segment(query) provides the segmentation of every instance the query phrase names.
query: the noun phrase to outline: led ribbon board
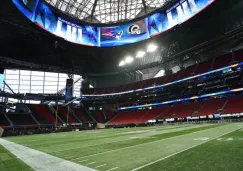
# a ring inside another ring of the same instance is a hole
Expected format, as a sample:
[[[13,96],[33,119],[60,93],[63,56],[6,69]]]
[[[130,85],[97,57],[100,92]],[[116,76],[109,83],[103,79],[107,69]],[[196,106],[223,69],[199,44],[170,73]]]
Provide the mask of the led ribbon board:
[[[173,27],[186,21],[191,18],[216,0],[177,0],[177,3],[165,11],[156,13],[150,16],[138,21],[129,23],[118,26],[110,27],[96,27],[88,25],[81,25],[68,20],[64,16],[59,16],[52,11],[42,0],[12,0],[15,5],[27,18],[40,27],[45,30],[55,35],[63,38],[68,41],[78,44],[86,45],[91,46],[106,47],[123,45],[138,42],[147,39],[151,37],[162,33]]]
[[[229,90],[213,93],[207,94],[199,96],[195,96],[187,98],[185,98],[174,100],[164,102],[149,104],[133,106],[125,107],[118,108],[118,110],[132,109],[136,109],[144,107],[151,107],[163,105],[168,104],[179,102],[192,100],[196,99],[200,99],[202,98],[214,96],[219,95],[228,94],[230,93],[243,91],[243,88],[239,88],[235,89]]]

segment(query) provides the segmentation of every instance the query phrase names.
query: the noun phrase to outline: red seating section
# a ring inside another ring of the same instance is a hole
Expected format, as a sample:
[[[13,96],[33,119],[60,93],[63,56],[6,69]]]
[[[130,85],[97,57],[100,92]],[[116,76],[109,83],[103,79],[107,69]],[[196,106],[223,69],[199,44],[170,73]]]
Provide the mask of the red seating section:
[[[145,113],[145,111],[125,111],[120,113],[117,116],[109,122],[107,124],[111,125],[116,124],[132,124],[137,122],[135,121],[138,121]]]
[[[149,120],[150,120],[154,119],[162,113],[165,111],[163,110],[167,108],[152,108],[151,110],[147,111],[145,115],[139,119],[136,123],[145,123]]]
[[[233,98],[230,98],[227,103],[224,110],[220,113],[228,114],[237,113],[242,113],[243,111],[243,97],[237,97]]]
[[[41,115],[46,119],[52,124],[55,124],[56,123],[56,119],[53,114],[52,114],[48,108],[48,106],[46,105],[42,105],[38,104],[40,105],[35,105],[35,109],[37,110],[40,115]],[[58,122],[57,120],[57,124],[60,124],[59,120]]]
[[[213,115],[218,113],[217,110],[222,108],[225,102],[226,101],[222,99],[220,100],[215,100],[199,103],[202,105],[199,112],[194,115],[196,116],[200,116]]]

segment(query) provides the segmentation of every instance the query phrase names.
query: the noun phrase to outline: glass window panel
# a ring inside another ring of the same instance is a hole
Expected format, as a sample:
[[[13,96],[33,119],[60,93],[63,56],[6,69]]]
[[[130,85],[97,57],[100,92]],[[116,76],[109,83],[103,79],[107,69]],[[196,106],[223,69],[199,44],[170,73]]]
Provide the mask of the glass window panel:
[[[20,85],[19,89],[30,89],[30,85]]]
[[[32,71],[31,75],[34,76],[44,76],[44,72],[34,71]]]
[[[30,81],[24,80],[20,80],[20,84],[23,85],[30,85]]]
[[[31,91],[29,92],[34,93],[43,93],[43,90],[41,89],[36,89],[38,90],[32,89],[32,88],[31,86]]]
[[[66,82],[67,77],[63,78],[65,77],[59,77],[59,81]]]
[[[58,78],[56,77],[45,77],[45,81],[58,81]]]
[[[19,85],[9,85],[9,87],[13,90],[18,90]],[[5,88],[6,89],[8,89],[6,85]]]
[[[20,75],[30,75],[31,73],[31,71],[24,70],[20,70]]]
[[[19,79],[19,75],[7,75],[9,74],[5,75],[5,79],[10,79],[14,80]]]
[[[59,73],[59,77],[62,78],[66,78],[64,79],[68,78],[67,74],[61,73]]]
[[[40,86],[44,84],[44,82],[42,81],[31,81],[31,86]]]
[[[57,91],[58,90],[53,90],[46,89],[45,88],[44,93],[48,94],[46,93],[56,93]]]
[[[31,80],[35,80],[40,81],[38,80],[43,81],[44,79],[44,77],[42,76],[33,76],[32,74]]]
[[[8,74],[13,74],[18,75],[19,74],[19,70],[5,70],[5,73]]]
[[[59,84],[58,85],[62,87],[65,87],[66,86],[66,82],[59,82]]]
[[[19,84],[19,80],[5,80],[5,82],[9,85],[15,84],[13,85],[18,84]]]
[[[45,75],[47,77],[58,77],[58,73],[46,72]]]
[[[48,90],[46,89],[51,90],[56,90],[57,92],[57,86],[44,86],[44,90]]]
[[[31,86],[31,90],[42,90],[43,88],[43,86]]]
[[[22,75],[20,75],[20,80],[30,80],[30,76]]]
[[[47,85],[53,86],[57,86],[58,82],[55,82],[45,81],[45,86],[49,86]]]

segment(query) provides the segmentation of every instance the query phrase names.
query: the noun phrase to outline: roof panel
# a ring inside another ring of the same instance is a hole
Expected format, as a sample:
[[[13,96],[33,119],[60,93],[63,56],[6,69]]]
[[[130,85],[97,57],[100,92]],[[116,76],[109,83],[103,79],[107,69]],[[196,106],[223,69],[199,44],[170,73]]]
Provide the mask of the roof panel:
[[[85,18],[94,16],[95,18],[99,20],[100,23],[118,23],[121,21],[131,20],[136,18],[141,11],[146,11],[143,9],[147,8],[156,10],[158,8],[162,7],[168,0],[144,0],[145,3],[143,5],[143,0],[43,0],[47,3],[60,10],[66,14],[71,16],[80,20],[85,20]],[[153,12],[150,9],[149,12]],[[92,15],[92,11],[94,12]],[[141,15],[138,16],[141,17]]]

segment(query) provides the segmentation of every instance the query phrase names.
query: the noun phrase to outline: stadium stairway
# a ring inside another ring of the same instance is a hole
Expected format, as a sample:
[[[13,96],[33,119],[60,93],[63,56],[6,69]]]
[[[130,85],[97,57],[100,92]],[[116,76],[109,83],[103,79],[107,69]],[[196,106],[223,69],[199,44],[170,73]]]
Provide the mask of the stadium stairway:
[[[79,119],[84,123],[85,123],[93,122],[94,121],[89,118],[87,118],[87,114],[85,114],[85,112],[83,108],[84,107],[79,107],[81,108],[72,108],[72,110]]]
[[[97,122],[102,123],[104,123],[105,122],[103,116],[102,117],[103,113],[101,111],[97,111],[95,112],[94,113],[95,117],[96,115],[97,121]]]
[[[70,124],[75,123],[79,122],[77,121],[71,116],[66,107],[60,106],[58,106],[58,112],[60,117],[61,114],[61,117],[65,123],[72,123]]]

